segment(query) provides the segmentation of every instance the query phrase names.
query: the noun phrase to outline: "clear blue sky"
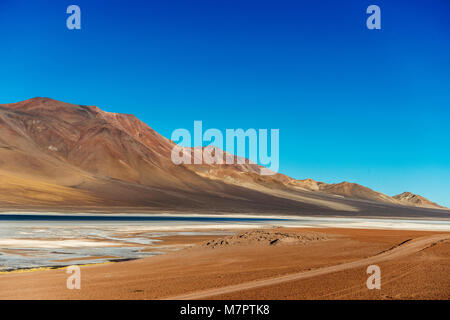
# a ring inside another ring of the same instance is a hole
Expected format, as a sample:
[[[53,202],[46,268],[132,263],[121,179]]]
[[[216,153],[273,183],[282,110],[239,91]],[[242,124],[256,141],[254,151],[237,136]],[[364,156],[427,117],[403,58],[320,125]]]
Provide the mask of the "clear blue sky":
[[[309,177],[331,183],[345,180],[359,183],[390,195],[408,190],[450,207],[450,0],[342,1],[187,0],[109,1],[0,0],[0,103],[10,103],[38,96],[42,96],[79,104],[96,105],[107,111],[134,114],[168,138],[175,128],[192,128],[194,120],[202,120],[205,128],[280,128],[280,172],[299,178]],[[80,5],[82,12],[82,31],[69,31],[66,27],[66,7],[72,4]],[[381,7],[382,30],[366,29],[366,9],[371,3]]]

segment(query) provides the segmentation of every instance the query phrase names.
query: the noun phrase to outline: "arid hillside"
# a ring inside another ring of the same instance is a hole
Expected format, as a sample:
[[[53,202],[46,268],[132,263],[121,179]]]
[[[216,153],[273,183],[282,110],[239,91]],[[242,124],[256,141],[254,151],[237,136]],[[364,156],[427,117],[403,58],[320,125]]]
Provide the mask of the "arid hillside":
[[[171,152],[175,144],[132,115],[105,112],[95,106],[85,106],[61,102],[47,98],[34,98],[22,102],[0,105],[0,205],[4,210],[13,209],[24,210],[38,208],[57,210],[79,210],[81,206],[86,209],[109,211],[125,208],[149,211],[177,211],[238,212],[292,214],[306,214],[378,216],[440,216],[448,214],[442,207],[419,196],[412,197],[403,195],[391,197],[354,183],[327,184],[310,179],[296,180],[282,174],[267,176],[259,175],[260,166],[250,163],[231,165],[175,165],[171,160]]]

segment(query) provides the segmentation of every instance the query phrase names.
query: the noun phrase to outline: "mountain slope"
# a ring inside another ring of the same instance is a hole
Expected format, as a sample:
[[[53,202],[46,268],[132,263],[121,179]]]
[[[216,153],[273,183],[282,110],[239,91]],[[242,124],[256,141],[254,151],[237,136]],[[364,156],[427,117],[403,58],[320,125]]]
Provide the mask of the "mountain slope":
[[[446,208],[435,203],[419,195],[414,194],[409,192],[402,192],[404,193],[394,196],[393,197],[393,198],[407,205],[412,205],[422,207],[435,208],[439,208],[446,209]]]
[[[396,203],[396,201],[390,197],[386,195],[363,186],[355,183],[343,182],[336,184],[324,184],[320,185],[320,191],[326,192],[332,194],[348,197],[367,200],[387,202]]]
[[[252,212],[326,214],[334,212],[358,214],[381,214],[378,209],[383,203],[383,213],[405,212],[399,205],[425,206],[429,208],[443,208],[423,200],[413,202],[393,198],[359,185],[345,182],[340,184],[327,184],[309,179],[297,180],[281,174],[263,176],[259,174],[260,166],[249,162],[233,165],[173,165],[170,154],[175,144],[132,115],[105,112],[94,106],[84,106],[61,102],[47,98],[35,98],[17,103],[0,105],[0,179],[2,183],[0,205],[21,207],[34,206],[68,207],[73,206],[108,207],[124,206],[145,208],[149,210],[205,210],[217,212]],[[411,215],[426,214],[416,210]]]
[[[96,107],[75,105],[44,98],[36,98],[13,104],[0,105],[0,169],[16,179],[24,182],[24,189],[39,182],[57,186],[86,191],[96,202],[88,201],[86,205],[110,206],[114,205],[184,210],[195,209],[228,210],[258,210],[292,209],[296,203],[277,197],[271,197],[255,191],[201,176],[191,167],[173,164],[170,156],[174,143],[160,135],[134,116],[104,112]],[[72,200],[67,197],[61,198],[60,205],[79,205],[82,198],[75,192]],[[20,203],[25,206],[35,204],[35,199],[25,192]],[[6,180],[3,186],[6,198],[8,190],[16,190],[11,178]],[[40,187],[41,199],[45,199],[46,189]],[[56,202],[50,199],[46,204],[54,206]]]

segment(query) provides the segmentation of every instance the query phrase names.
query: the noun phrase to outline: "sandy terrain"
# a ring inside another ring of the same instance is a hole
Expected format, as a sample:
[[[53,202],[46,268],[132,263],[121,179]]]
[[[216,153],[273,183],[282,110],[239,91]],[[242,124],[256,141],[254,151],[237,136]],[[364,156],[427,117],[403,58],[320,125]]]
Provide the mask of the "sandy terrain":
[[[140,260],[82,267],[82,290],[66,290],[67,273],[65,269],[20,273],[0,274],[0,299],[7,299],[216,299],[450,299],[450,233],[440,232],[385,230],[343,229],[296,229],[287,228],[246,233],[241,231],[236,236],[204,236],[186,237],[174,236],[167,239],[166,245],[199,244],[182,250]],[[375,263],[381,267],[381,290],[368,290],[366,286],[366,267]]]

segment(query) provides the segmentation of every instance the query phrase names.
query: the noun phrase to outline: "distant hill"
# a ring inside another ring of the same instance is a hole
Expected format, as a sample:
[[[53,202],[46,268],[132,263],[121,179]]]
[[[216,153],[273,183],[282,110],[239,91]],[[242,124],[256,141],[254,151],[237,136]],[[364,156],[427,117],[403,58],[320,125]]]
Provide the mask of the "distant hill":
[[[446,208],[435,203],[419,195],[414,194],[409,192],[404,192],[401,194],[397,195],[393,197],[394,199],[398,200],[407,205],[412,205],[422,207],[435,208],[439,208],[446,209]]]

